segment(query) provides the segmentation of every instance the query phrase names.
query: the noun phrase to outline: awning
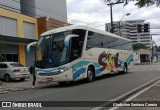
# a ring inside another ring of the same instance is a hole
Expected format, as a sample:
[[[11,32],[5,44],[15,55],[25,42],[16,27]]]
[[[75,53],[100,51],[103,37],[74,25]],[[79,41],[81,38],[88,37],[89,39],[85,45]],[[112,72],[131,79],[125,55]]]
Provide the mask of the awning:
[[[1,35],[0,33],[0,38],[1,42],[5,44],[8,43],[21,44],[28,44],[32,42],[36,42],[38,40],[32,39],[22,38],[9,36]]]

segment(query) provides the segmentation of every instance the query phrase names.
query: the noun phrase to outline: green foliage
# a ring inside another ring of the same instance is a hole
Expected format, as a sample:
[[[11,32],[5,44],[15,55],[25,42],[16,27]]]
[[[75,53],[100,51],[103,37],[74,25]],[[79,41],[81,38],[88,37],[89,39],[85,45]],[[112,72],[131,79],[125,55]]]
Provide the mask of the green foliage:
[[[159,47],[155,46],[155,47],[158,53],[159,51],[160,53],[160,45]]]
[[[141,8],[142,7],[146,6],[150,6],[154,4],[158,4],[156,5],[159,6],[159,0],[135,0],[138,2],[134,5],[136,5]]]
[[[106,3],[108,3],[115,2],[113,3],[118,2],[124,2],[124,6],[125,5],[129,4],[127,3],[131,1],[136,1],[136,2],[135,6],[136,4],[139,8],[147,6],[152,6],[150,5],[157,4],[155,5],[160,6],[160,0],[103,0],[105,4]]]
[[[144,49],[148,48],[145,46],[147,45],[145,45],[141,43],[136,43],[138,44],[133,44],[133,50]]]

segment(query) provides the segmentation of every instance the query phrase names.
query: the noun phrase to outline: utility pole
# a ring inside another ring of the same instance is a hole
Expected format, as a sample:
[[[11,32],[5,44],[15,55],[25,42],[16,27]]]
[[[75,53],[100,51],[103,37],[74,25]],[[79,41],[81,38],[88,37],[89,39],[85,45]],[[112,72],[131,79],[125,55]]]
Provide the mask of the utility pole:
[[[159,33],[153,33],[155,34],[151,34],[152,46],[151,45],[152,51],[151,60],[154,64],[154,52],[153,39],[153,35],[160,35]]]
[[[110,32],[113,33],[114,26],[113,25],[113,19],[112,10],[112,6],[116,4],[125,3],[123,2],[115,2],[117,3],[112,3],[106,4],[110,6],[110,10],[111,20],[111,28]]]

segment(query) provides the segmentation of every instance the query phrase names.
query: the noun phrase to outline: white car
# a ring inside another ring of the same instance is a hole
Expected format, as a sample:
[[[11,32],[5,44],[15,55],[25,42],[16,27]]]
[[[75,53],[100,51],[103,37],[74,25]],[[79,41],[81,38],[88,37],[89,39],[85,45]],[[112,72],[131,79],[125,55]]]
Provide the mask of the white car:
[[[27,78],[29,78],[29,74],[28,67],[24,67],[23,65],[18,63],[19,62],[0,62],[0,79],[4,79],[7,83],[8,82],[12,80],[16,80],[19,79],[23,81],[24,80]]]

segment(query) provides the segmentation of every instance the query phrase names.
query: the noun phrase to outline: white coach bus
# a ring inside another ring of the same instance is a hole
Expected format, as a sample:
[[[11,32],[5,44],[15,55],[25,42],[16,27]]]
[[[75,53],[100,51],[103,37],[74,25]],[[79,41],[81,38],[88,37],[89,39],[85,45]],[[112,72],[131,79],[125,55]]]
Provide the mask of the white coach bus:
[[[36,54],[37,58],[35,62],[36,70],[37,81],[40,83],[55,82],[63,83],[65,82],[74,81],[86,78],[88,81],[93,81],[95,77],[100,76],[105,74],[122,72],[127,73],[127,70],[131,68],[132,66],[133,59],[132,44],[130,40],[121,37],[108,32],[103,31],[92,27],[86,26],[78,26],[73,25],[59,28],[48,31],[42,34],[38,42],[31,43],[26,47],[28,51],[31,45],[36,44],[37,46],[37,50]]]

